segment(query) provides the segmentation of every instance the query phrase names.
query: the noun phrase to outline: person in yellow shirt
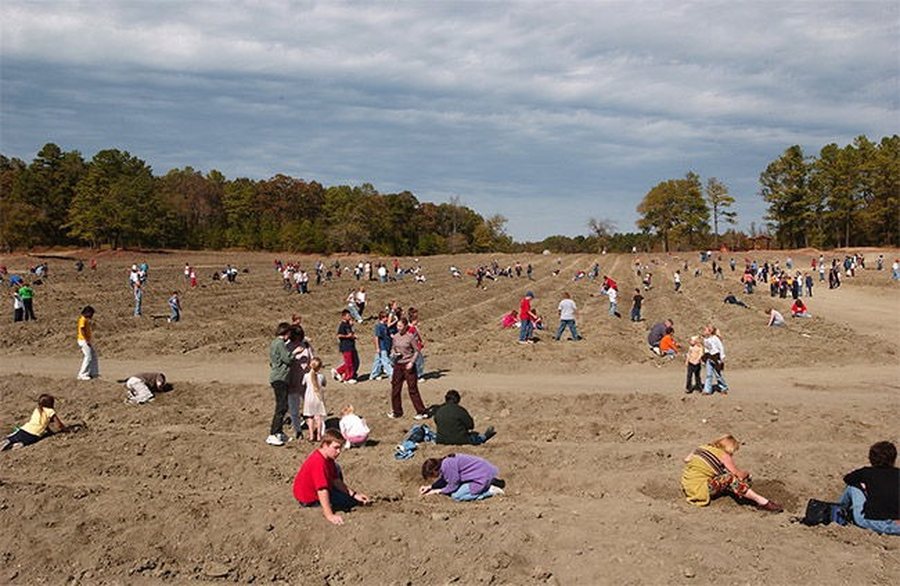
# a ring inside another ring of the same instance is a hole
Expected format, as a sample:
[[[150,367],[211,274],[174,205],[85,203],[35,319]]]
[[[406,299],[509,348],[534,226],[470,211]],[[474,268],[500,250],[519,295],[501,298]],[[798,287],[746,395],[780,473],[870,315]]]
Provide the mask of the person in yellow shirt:
[[[55,401],[54,396],[47,394],[42,394],[38,400],[38,405],[33,412],[29,421],[4,439],[0,447],[0,451],[4,451],[19,448],[33,444],[41,440],[47,433],[49,427],[53,425],[57,432],[65,431],[66,427],[57,415],[54,409]]]
[[[706,445],[700,446],[684,458],[685,466],[681,480],[682,490],[688,502],[697,506],[707,506],[713,498],[729,492],[739,499],[754,501],[759,509],[772,512],[782,512],[784,508],[750,489],[751,482],[750,473],[738,468],[732,457],[739,447],[739,442],[731,435],[725,435]]]
[[[86,306],[82,311],[78,321],[77,330],[77,342],[82,351],[84,356],[80,370],[77,376],[77,380],[88,380],[99,377],[99,370],[97,354],[93,344],[92,331],[92,320],[94,313],[94,308],[90,306]]]

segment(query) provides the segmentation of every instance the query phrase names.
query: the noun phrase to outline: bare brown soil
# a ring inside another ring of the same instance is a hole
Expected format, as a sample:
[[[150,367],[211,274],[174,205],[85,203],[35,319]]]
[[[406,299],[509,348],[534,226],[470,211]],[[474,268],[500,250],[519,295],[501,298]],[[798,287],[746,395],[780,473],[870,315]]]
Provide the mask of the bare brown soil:
[[[772,304],[788,316],[790,300],[770,299],[766,291],[744,296],[726,265],[726,281],[714,281],[708,267],[695,279],[696,254],[641,256],[655,273],[640,325],[627,321],[632,291],[638,283],[631,255],[465,256],[421,258],[428,282],[369,283],[369,315],[393,299],[420,308],[427,345],[429,379],[420,386],[427,404],[439,403],[448,388],[458,388],[480,428],[494,424],[500,434],[487,445],[466,450],[496,462],[508,483],[506,496],[472,504],[417,497],[418,470],[425,458],[453,451],[427,444],[410,461],[396,462],[391,455],[413,420],[388,420],[388,381],[328,386],[325,402],[333,412],[349,401],[370,422],[377,445],[347,452],[340,459],[350,485],[375,497],[375,505],[347,514],[344,527],[331,527],[317,511],[297,508],[290,491],[293,475],[312,447],[303,440],[277,449],[264,444],[273,401],[267,382],[267,348],[276,323],[300,312],[309,337],[329,366],[338,361],[334,332],[346,292],[358,283],[347,275],[304,296],[283,293],[272,260],[297,256],[253,253],[102,253],[97,271],[77,274],[67,256],[90,253],[61,251],[49,259],[50,278],[36,289],[37,322],[12,324],[11,300],[3,308],[3,334],[0,338],[0,428],[6,433],[29,417],[38,393],[52,392],[63,420],[85,422],[86,429],[0,455],[0,584],[299,583],[354,584],[599,584],[760,583],[887,584],[900,581],[900,540],[846,527],[807,528],[791,522],[810,498],[837,499],[845,472],[865,464],[867,447],[879,439],[899,440],[900,383],[896,333],[900,328],[900,297],[888,271],[867,270],[832,292],[816,280],[810,320],[791,320],[783,330],[767,329],[764,311]],[[697,445],[729,431],[744,442],[736,460],[753,473],[758,491],[785,505],[786,513],[773,516],[722,498],[703,510],[688,505],[679,494],[680,458]],[[728,352],[729,396],[685,396],[682,361],[664,362],[649,353],[644,340],[650,324],[671,316],[682,342],[708,322],[720,327]],[[567,289],[579,305],[583,342],[554,342],[547,330],[533,347],[515,344],[515,332],[500,329],[499,320],[529,288],[536,293],[535,305],[555,329],[556,304]],[[78,311],[93,304],[102,378],[88,383],[74,380],[81,358],[74,339]],[[121,379],[140,370],[167,371],[176,389],[141,407],[124,405]],[[535,265],[535,280],[501,279],[476,290],[473,278],[452,279],[449,265],[465,269],[494,259],[505,265],[518,260]],[[620,283],[622,320],[610,317],[594,283],[570,280],[577,269],[588,270],[595,260]],[[173,289],[181,289],[184,261],[197,265],[202,287],[183,293],[184,321],[167,324],[166,299]],[[146,259],[152,268],[142,318],[133,318],[126,267]],[[792,258],[805,270],[816,251],[740,254],[735,258]],[[372,361],[371,322],[358,327],[363,374]],[[246,270],[233,286],[208,277],[229,262]],[[39,261],[31,256],[4,256],[0,262],[19,272]],[[686,260],[683,293],[674,294],[670,275]],[[721,303],[729,291],[750,302],[752,310]],[[338,257],[346,265],[357,262],[355,255]],[[877,251],[867,251],[872,268]]]

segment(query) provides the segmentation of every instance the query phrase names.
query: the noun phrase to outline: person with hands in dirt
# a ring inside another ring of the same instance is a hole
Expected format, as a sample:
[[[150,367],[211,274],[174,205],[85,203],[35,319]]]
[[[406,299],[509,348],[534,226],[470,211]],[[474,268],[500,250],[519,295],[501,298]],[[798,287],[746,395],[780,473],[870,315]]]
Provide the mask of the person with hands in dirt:
[[[335,511],[349,511],[357,505],[368,505],[372,501],[367,495],[355,491],[347,486],[336,460],[342,452],[345,440],[337,430],[325,429],[319,447],[310,454],[302,464],[293,481],[293,495],[302,507],[321,507],[323,515],[331,524],[342,525],[345,520]]]
[[[740,448],[739,442],[731,435],[725,435],[705,445],[698,447],[684,458],[685,466],[681,480],[682,491],[688,502],[697,506],[707,506],[713,498],[729,493],[740,499],[750,500],[761,510],[778,513],[783,511],[781,506],[757,493],[752,490],[750,473],[737,467],[732,455]]]

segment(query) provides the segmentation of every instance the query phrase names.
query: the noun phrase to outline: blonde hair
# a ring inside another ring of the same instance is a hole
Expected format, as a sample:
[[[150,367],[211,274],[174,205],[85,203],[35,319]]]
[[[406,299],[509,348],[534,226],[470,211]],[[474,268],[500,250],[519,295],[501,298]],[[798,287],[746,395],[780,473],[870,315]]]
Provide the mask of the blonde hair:
[[[711,442],[711,445],[723,450],[732,456],[739,448],[740,444],[733,435],[727,434]]]
[[[321,398],[321,388],[319,382],[319,372],[322,366],[321,358],[315,357],[309,361],[310,371],[310,384],[314,393]]]
[[[694,335],[690,337],[690,343],[691,345],[695,345],[699,344],[700,340],[700,336]]]
[[[347,404],[341,409],[340,413],[342,417],[354,413],[354,408],[351,404]]]

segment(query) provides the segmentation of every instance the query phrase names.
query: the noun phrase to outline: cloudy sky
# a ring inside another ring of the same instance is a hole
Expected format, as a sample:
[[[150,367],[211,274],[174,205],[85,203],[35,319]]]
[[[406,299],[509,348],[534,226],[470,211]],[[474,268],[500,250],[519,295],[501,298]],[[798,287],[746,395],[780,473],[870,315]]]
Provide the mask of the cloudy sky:
[[[830,142],[845,145],[861,133],[874,140],[900,131],[900,1],[708,2],[456,2],[299,2],[177,1],[61,2],[1,0],[0,11],[0,153],[30,160],[47,141],[90,157],[103,147],[125,149],[149,162],[157,174],[188,165],[201,170],[219,169],[228,177],[266,178],[281,172],[330,185],[370,182],[382,193],[409,189],[422,201],[443,202],[455,196],[485,216],[499,212],[508,218],[507,231],[519,241],[555,234],[586,234],[588,217],[610,218],[622,232],[634,230],[635,206],[656,183],[692,171],[724,181],[736,198],[741,227],[760,222],[766,208],[758,195],[758,174],[789,145],[799,144],[811,155]]]

